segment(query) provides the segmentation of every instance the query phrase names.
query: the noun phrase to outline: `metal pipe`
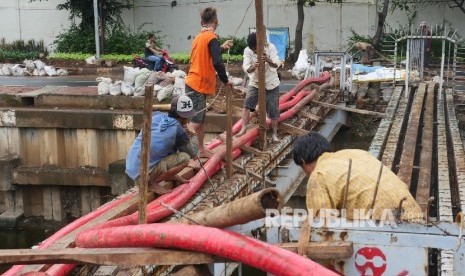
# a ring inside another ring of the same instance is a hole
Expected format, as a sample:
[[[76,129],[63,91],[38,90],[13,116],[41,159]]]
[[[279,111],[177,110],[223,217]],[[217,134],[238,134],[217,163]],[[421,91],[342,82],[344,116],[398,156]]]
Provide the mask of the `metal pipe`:
[[[445,49],[445,39],[443,39],[442,42],[442,48],[441,63],[440,76],[439,91],[438,89],[439,96],[439,100],[442,100],[442,93],[443,83],[444,67]],[[446,32],[446,27],[444,30],[444,36]]]
[[[405,86],[405,97],[408,97],[409,95],[409,84],[410,66],[410,46],[410,39],[407,39],[407,43],[406,60],[406,69]]]
[[[100,50],[99,31],[99,25],[98,6],[98,0],[93,0],[94,18],[94,22],[95,38],[96,54],[96,58],[99,59],[100,57]]]

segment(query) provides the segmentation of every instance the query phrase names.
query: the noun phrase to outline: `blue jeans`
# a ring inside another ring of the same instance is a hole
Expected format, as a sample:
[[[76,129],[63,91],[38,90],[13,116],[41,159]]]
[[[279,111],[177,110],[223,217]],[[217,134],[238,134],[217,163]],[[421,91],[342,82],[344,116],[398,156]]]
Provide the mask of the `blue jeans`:
[[[146,59],[151,62],[154,63],[154,70],[157,71],[161,70],[162,64],[162,57],[155,55],[149,55],[151,56],[147,56]]]

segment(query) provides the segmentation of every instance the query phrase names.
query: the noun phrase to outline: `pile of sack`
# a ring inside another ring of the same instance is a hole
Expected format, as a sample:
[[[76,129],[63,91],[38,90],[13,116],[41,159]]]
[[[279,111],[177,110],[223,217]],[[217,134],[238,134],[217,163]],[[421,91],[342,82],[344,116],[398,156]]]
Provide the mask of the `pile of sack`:
[[[96,78],[98,85],[98,95],[112,95],[141,96],[145,95],[145,85],[148,83],[154,83],[154,96],[160,101],[185,93],[185,81],[186,73],[181,70],[177,70],[165,73],[160,71],[155,72],[144,68],[143,69],[124,66],[124,73],[123,80],[117,80],[113,82],[111,78],[101,77]]]
[[[57,70],[54,66],[47,66],[43,61],[39,60],[24,60],[22,64],[0,64],[0,76],[65,76],[70,73],[65,69],[61,68]]]

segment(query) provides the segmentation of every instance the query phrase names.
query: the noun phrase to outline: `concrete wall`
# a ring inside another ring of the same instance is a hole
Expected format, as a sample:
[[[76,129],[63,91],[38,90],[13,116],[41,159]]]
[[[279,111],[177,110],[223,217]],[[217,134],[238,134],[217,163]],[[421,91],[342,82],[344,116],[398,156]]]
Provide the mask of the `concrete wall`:
[[[248,29],[255,26],[255,3],[248,0],[235,0],[204,3],[197,0],[189,0],[177,1],[176,7],[171,7],[171,0],[135,0],[135,8],[124,13],[123,17],[126,23],[134,29],[160,30],[166,43],[165,48],[173,52],[188,52],[193,38],[197,34],[200,24],[200,11],[207,6],[214,6],[218,8],[220,26],[216,32],[221,36],[245,37],[248,33]],[[373,35],[376,25],[376,0],[348,0],[341,4],[318,3],[315,7],[305,9],[305,20],[303,33],[304,39],[304,46],[308,49],[333,50],[342,50],[347,48],[346,41],[351,28],[361,35]],[[0,37],[4,37],[9,41],[17,39],[44,39],[47,45],[51,44],[56,36],[70,25],[67,11],[57,11],[55,7],[66,0],[54,0],[29,3],[29,0],[1,0],[0,5]],[[264,0],[264,22],[267,27],[289,27],[291,41],[294,40],[295,27],[297,20],[297,7],[288,0]],[[413,23],[417,26],[419,22],[425,20],[432,24],[441,24],[447,21],[457,28],[461,28],[465,22],[465,14],[458,9],[451,9],[445,4],[423,9],[419,9],[417,17]],[[396,28],[400,25],[407,25],[408,19],[403,11],[388,15],[388,27]],[[465,28],[459,32],[465,37]]]

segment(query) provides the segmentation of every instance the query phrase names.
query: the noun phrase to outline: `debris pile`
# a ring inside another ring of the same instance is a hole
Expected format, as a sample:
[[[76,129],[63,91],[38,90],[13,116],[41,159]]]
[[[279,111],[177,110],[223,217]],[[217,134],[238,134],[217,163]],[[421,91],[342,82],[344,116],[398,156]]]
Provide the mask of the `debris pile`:
[[[64,76],[69,75],[69,72],[63,68],[57,69],[53,66],[48,66],[41,60],[38,59],[33,61],[31,60],[24,60],[22,64],[12,64],[8,63],[4,64],[0,64],[0,76]]]

